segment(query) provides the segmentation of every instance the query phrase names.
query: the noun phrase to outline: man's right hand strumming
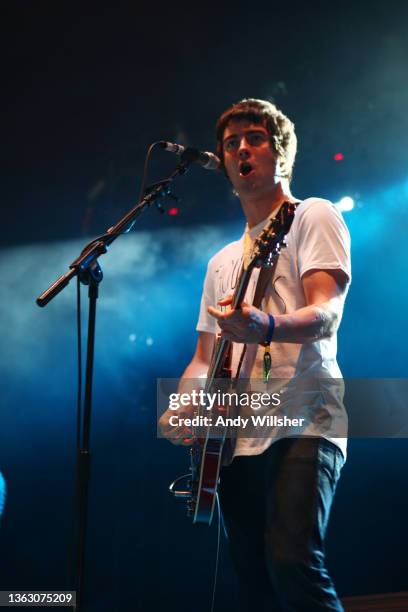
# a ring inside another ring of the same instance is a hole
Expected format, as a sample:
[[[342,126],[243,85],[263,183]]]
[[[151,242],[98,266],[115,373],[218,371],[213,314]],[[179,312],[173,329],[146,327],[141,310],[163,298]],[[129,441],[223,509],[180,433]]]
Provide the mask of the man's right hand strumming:
[[[192,444],[194,438],[193,433],[193,428],[178,424],[178,423],[184,419],[192,419],[194,415],[193,406],[189,407],[185,407],[176,411],[169,408],[166,410],[160,418],[158,425],[160,434],[174,444],[187,446]]]

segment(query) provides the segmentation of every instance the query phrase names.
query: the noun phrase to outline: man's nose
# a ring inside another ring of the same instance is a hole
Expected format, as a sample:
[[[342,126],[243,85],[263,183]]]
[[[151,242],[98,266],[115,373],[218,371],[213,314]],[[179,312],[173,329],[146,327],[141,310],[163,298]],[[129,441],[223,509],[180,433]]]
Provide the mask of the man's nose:
[[[250,153],[247,141],[244,135],[240,140],[239,146],[238,153],[240,159],[247,159],[250,155]]]

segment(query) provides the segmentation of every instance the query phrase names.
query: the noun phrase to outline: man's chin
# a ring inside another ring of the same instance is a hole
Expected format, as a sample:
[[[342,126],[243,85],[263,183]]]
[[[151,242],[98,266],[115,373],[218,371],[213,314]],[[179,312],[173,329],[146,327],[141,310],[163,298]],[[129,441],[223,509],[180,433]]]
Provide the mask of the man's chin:
[[[245,194],[252,193],[258,189],[257,181],[255,176],[250,176],[243,179],[239,178],[236,182],[234,186],[235,191],[239,194]]]

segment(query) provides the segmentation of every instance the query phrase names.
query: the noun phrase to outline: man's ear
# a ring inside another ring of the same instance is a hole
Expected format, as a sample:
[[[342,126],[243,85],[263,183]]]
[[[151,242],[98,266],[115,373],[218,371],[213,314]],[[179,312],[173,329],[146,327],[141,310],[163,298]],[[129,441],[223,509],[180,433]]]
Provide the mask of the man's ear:
[[[283,156],[278,154],[278,160],[276,176],[287,179],[289,178],[286,169],[286,159],[281,157]]]

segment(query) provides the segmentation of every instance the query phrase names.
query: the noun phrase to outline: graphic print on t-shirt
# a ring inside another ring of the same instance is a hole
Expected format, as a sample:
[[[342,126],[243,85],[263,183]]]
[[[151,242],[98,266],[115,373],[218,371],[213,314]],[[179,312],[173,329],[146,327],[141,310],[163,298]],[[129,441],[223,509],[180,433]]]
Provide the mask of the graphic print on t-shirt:
[[[236,289],[242,265],[242,255],[235,258],[231,258],[227,264],[223,263],[216,268],[214,272],[214,276],[215,280],[214,284],[215,288],[215,294],[217,302],[222,299],[232,294]],[[255,287],[259,273],[259,270],[254,270],[252,273],[246,294],[245,302],[252,303],[252,299],[255,291]],[[220,307],[221,310],[225,310],[225,307]]]

